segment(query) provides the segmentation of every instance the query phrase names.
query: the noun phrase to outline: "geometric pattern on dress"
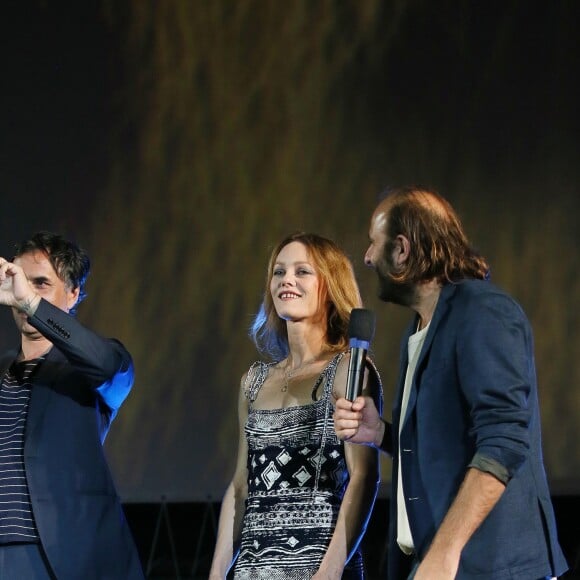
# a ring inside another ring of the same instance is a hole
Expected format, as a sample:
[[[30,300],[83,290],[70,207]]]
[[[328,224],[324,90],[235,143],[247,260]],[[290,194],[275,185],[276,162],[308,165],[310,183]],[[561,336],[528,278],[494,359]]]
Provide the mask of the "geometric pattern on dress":
[[[277,461],[279,465],[286,465],[290,462],[291,458],[290,454],[287,450],[283,450],[276,458]]]
[[[324,463],[328,460],[321,454],[321,450],[319,449],[307,460],[315,467],[320,463],[320,465],[324,465]]]
[[[305,580],[312,577],[318,569],[331,539],[348,479],[343,443],[335,435],[332,417],[332,389],[337,366],[343,356],[342,352],[331,360],[316,382],[319,398],[311,404],[288,408],[263,410],[255,409],[252,404],[267,377],[272,364],[260,362],[254,364],[248,372],[244,388],[249,405],[245,431],[248,447],[248,493],[242,527],[240,549],[234,570],[234,580]],[[361,553],[357,549],[345,570],[344,578],[363,578]]]
[[[312,474],[308,472],[308,470],[303,466],[301,466],[300,469],[293,474],[293,477],[297,482],[300,487],[304,486],[312,477]]]
[[[281,473],[277,468],[274,462],[270,462],[268,466],[262,473],[261,478],[265,485],[266,485],[267,489],[271,489],[277,480],[281,477]]]
[[[344,478],[344,469],[341,468],[341,466],[337,466],[335,470],[331,472],[331,476],[335,484],[340,484]]]

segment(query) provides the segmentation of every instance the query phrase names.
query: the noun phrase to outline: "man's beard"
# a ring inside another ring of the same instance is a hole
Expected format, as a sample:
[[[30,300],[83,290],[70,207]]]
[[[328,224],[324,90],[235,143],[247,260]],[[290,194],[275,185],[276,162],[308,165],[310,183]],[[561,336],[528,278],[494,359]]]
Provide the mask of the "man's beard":
[[[415,302],[416,292],[415,286],[409,283],[401,283],[393,279],[392,273],[394,269],[393,265],[389,263],[387,256],[376,268],[379,284],[379,297],[382,301],[396,304],[408,307],[412,306]]]

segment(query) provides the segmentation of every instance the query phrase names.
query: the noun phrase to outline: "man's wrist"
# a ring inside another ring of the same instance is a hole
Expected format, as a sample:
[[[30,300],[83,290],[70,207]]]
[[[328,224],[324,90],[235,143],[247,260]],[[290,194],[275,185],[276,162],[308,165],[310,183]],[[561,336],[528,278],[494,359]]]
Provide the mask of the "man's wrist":
[[[41,298],[38,294],[34,294],[19,302],[17,309],[25,313],[29,317],[33,316],[37,309],[40,302]]]

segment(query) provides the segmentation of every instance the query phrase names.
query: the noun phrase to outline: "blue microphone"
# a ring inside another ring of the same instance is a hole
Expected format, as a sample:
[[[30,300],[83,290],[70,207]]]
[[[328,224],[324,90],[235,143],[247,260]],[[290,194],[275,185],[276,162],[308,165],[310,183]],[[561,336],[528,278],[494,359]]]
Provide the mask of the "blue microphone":
[[[375,316],[373,312],[367,309],[357,308],[352,310],[349,322],[348,332],[350,351],[350,358],[347,376],[346,392],[345,398],[350,401],[354,401],[362,392],[366,355],[375,331]]]

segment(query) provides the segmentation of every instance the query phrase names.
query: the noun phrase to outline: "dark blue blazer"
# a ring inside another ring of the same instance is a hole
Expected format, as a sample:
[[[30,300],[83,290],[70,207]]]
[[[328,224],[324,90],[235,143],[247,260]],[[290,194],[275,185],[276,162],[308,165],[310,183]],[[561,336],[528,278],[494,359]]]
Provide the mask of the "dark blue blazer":
[[[402,554],[396,543],[396,487],[398,468],[402,469],[406,504],[416,551],[423,557],[452,502],[471,462],[476,456],[498,467],[509,482],[499,501],[463,549],[457,578],[463,580],[535,579],[563,574],[567,566],[557,539],[555,520],[542,459],[540,423],[532,333],[527,318],[516,302],[489,282],[467,280],[443,287],[416,369],[405,418],[400,417],[403,388],[407,364],[407,343],[417,324],[416,318],[402,342],[400,376],[393,411],[393,450],[401,449],[401,467],[396,451],[393,456],[389,578],[398,579],[405,577],[401,570]],[[399,442],[399,424],[402,419],[403,425]]]
[[[140,580],[143,576],[137,552],[109,471],[103,451],[102,444],[112,420],[132,386],[134,373],[130,355],[118,341],[102,338],[85,328],[70,315],[42,299],[34,316],[29,318],[30,323],[55,345],[33,377],[25,435],[24,462],[34,517],[42,544],[54,573],[59,580]],[[12,359],[2,360],[2,376]]]

